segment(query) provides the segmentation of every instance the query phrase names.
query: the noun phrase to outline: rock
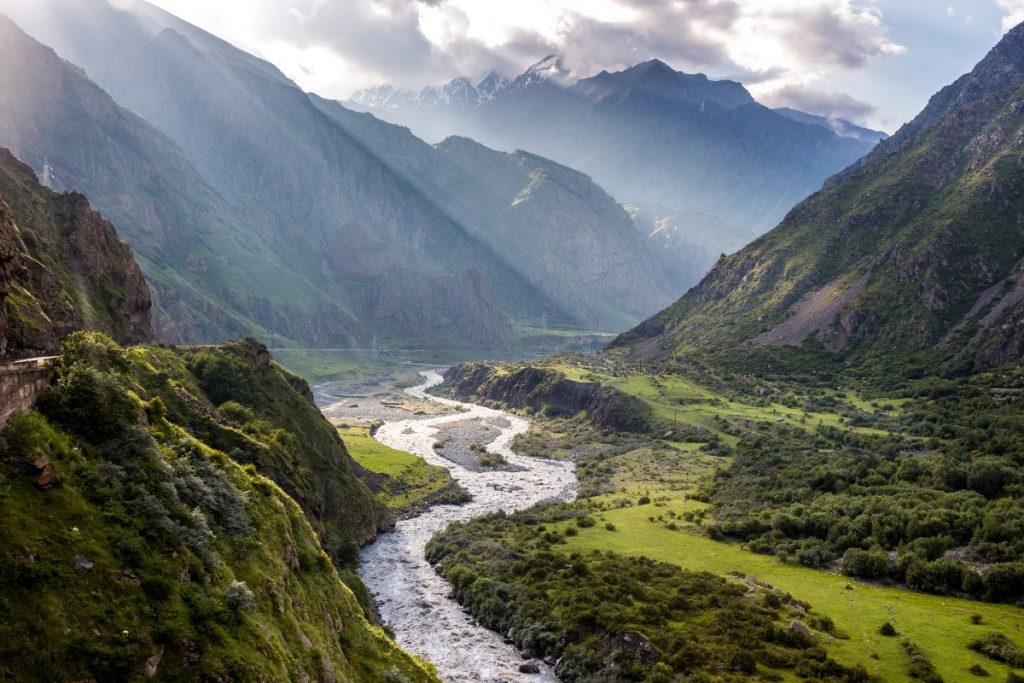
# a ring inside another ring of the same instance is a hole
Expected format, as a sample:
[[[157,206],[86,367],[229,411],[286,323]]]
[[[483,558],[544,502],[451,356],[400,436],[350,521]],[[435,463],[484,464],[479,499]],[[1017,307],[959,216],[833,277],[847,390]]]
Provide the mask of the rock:
[[[37,470],[43,470],[50,464],[50,460],[48,454],[41,453],[34,456],[31,462],[32,466]]]
[[[556,662],[555,658],[551,656],[546,656],[543,660],[546,665],[551,666],[555,666]]]
[[[788,630],[792,633],[797,633],[808,638],[813,638],[813,633],[806,625],[799,621],[793,620],[788,624]]]
[[[94,566],[84,555],[78,554],[73,559],[73,565],[76,570],[88,572],[92,570]]]
[[[161,646],[159,650],[153,655],[145,660],[143,667],[143,673],[146,678],[154,678],[161,660],[164,653],[164,647]]]
[[[43,469],[35,481],[36,486],[44,490],[49,489],[60,484],[60,480],[56,472],[52,466],[47,464]]]
[[[536,662],[531,660],[524,663],[519,666],[519,672],[527,674],[540,674],[540,668]]]
[[[313,644],[306,634],[299,628],[298,633],[299,640],[305,650],[311,649]]]
[[[520,653],[520,657],[524,660],[528,660],[532,659],[532,653],[528,650],[523,649]]]

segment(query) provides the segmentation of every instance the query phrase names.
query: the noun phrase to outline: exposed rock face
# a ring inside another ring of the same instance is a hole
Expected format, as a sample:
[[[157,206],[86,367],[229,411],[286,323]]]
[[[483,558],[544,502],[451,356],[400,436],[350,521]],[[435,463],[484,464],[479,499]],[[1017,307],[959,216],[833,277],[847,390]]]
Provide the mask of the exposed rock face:
[[[586,383],[569,380],[558,371],[530,366],[507,367],[482,363],[464,363],[448,369],[445,374],[445,387],[450,395],[461,400],[498,404],[519,409],[526,408],[558,415],[573,416],[584,410],[590,421],[596,425],[624,431],[643,431],[649,428],[646,407],[642,402],[598,383]]]
[[[721,259],[703,281],[674,305],[618,339],[614,345],[629,347],[635,356],[649,358],[755,342],[764,345],[797,345],[811,338],[838,352],[839,359],[856,361],[884,353],[890,362],[943,363],[947,367],[983,369],[1020,358],[1024,350],[1024,285],[1024,155],[1024,25],[1009,32],[975,69],[935,95],[921,114],[859,162],[830,180],[823,190],[795,208],[780,226],[735,255]]]
[[[129,247],[120,241],[113,226],[92,209],[85,197],[77,193],[57,194],[39,184],[33,171],[5,149],[0,149],[0,322],[0,360],[55,353],[65,335],[76,329],[85,328],[104,331],[127,345],[153,339],[150,311],[152,305],[149,289]]]

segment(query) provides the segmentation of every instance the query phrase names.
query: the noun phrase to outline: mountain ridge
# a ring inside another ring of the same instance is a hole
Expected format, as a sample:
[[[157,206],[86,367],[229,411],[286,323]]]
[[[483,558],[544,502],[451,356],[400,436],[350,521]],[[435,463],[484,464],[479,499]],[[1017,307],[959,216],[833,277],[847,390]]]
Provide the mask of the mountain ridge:
[[[736,254],[722,259],[702,281],[672,306],[615,341],[612,347],[627,347],[635,357],[662,357],[736,345],[789,346],[812,340],[848,361],[890,357],[892,363],[946,363],[950,368],[987,369],[1020,357],[1024,349],[1020,324],[1024,317],[1024,292],[1017,282],[1024,264],[1024,188],[1021,184],[1019,146],[1024,139],[1024,25],[1012,29],[972,71],[937,93],[921,113],[863,159],[831,178],[820,191],[793,209],[781,225]]]

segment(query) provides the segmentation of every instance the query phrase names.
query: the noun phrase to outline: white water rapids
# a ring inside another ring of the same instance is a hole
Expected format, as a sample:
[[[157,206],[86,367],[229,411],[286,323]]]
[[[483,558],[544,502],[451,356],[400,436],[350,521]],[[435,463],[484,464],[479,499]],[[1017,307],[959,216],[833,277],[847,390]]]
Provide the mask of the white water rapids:
[[[431,396],[425,391],[444,380],[436,370],[420,373],[426,381],[405,391],[413,397],[464,407],[464,413],[386,423],[376,431],[376,439],[387,446],[423,457],[428,463],[449,468],[454,479],[474,496],[472,502],[459,506],[436,506],[414,518],[400,521],[393,533],[382,534],[376,542],[363,550],[361,576],[374,596],[383,620],[393,628],[399,645],[434,662],[442,678],[449,683],[557,681],[550,668],[540,663],[541,674],[523,674],[518,669],[523,662],[518,651],[499,635],[477,624],[449,595],[450,587],[424,559],[425,546],[432,535],[455,520],[466,520],[499,510],[512,512],[551,498],[570,499],[575,495],[577,480],[570,463],[529,458],[515,454],[509,447],[514,437],[529,430],[529,420],[506,412]],[[502,424],[509,423],[487,447],[489,451],[502,454],[509,463],[524,468],[520,471],[469,471],[435,453],[433,446],[438,425],[470,419]]]

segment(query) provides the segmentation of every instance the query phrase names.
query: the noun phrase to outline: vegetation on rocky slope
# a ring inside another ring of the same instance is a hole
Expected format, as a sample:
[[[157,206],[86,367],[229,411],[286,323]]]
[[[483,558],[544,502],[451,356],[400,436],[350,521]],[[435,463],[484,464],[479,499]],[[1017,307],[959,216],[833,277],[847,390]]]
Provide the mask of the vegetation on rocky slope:
[[[274,402],[263,404],[259,384],[217,412],[205,402],[201,376],[183,372],[188,361],[167,350],[124,350],[102,335],[76,332],[63,345],[54,386],[37,411],[16,416],[3,430],[0,488],[0,550],[6,570],[0,578],[0,598],[6,618],[0,622],[0,668],[10,680],[140,680],[157,674],[162,680],[436,680],[427,667],[406,655],[379,629],[367,623],[355,595],[344,585],[309,520],[326,527],[324,519],[307,516],[288,494],[259,472],[262,466],[275,475],[273,461],[318,443],[305,422],[286,419],[290,407]],[[223,357],[231,368],[241,349],[198,349],[190,360],[197,371]],[[255,463],[239,464],[237,452],[226,452],[230,439],[256,457]],[[296,475],[303,465],[292,460],[284,471]],[[284,374],[268,365],[275,381],[287,382]],[[242,424],[246,411],[260,417]]]
[[[1024,354],[1021,270],[1024,260],[1024,192],[1018,143],[1024,130],[1024,26],[1011,30],[974,70],[934,96],[924,112],[862,160],[829,181],[823,190],[794,208],[780,226],[738,253],[721,259],[701,283],[671,307],[620,338],[615,344],[634,359],[657,360],[698,352],[728,355],[756,354],[758,348],[808,344],[837,361],[853,361],[886,374],[886,368],[925,365],[933,370],[966,372],[995,367]]]
[[[34,172],[5,149],[0,148],[0,360],[55,353],[64,335],[83,327],[105,331],[126,344],[149,340],[154,336],[150,319],[150,292],[129,247],[120,241],[113,227],[91,208],[87,199],[78,193],[57,194],[39,184]]]

